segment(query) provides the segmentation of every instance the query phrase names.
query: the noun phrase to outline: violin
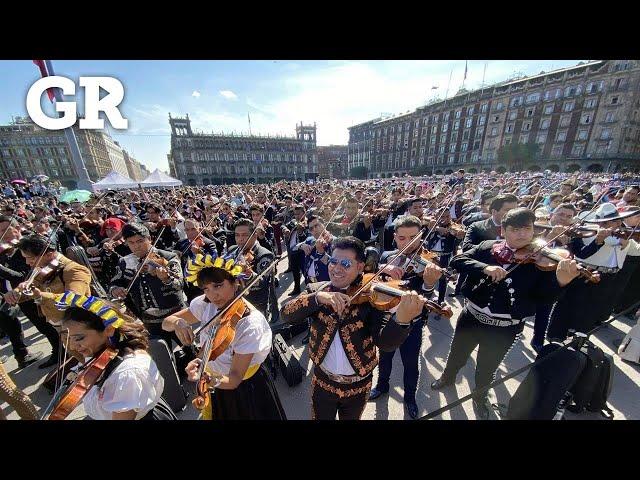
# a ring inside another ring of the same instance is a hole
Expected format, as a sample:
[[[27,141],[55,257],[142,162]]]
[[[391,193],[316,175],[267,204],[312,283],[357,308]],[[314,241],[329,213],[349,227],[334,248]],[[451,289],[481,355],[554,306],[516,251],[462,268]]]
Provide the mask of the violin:
[[[587,238],[593,236],[597,234],[597,229],[584,226],[576,225],[566,230],[565,235],[570,237],[581,238]],[[550,231],[554,228],[553,226],[537,222],[535,222],[533,227],[543,230]]]
[[[527,246],[519,249],[514,252],[513,263],[534,263],[537,268],[543,271],[554,271],[560,261],[571,258],[571,254],[568,250],[560,248],[554,248],[544,247],[540,250],[540,243],[533,242]],[[579,276],[592,283],[599,283],[600,279],[599,273],[591,270],[581,263],[577,261]]]
[[[208,394],[212,390],[209,384],[211,381],[211,377],[209,373],[205,371],[207,363],[216,359],[227,349],[235,337],[236,329],[238,323],[244,316],[249,307],[243,298],[237,298],[222,316],[213,323],[212,327],[207,333],[207,337],[200,350],[198,357],[201,361],[199,369],[199,378],[196,389],[196,396],[192,402],[195,408],[202,410],[207,407],[210,401],[210,397]]]
[[[48,408],[45,411],[41,418],[43,420],[65,420],[81,402],[84,397],[90,390],[101,378],[110,362],[117,357],[119,351],[111,347],[107,347],[104,351],[87,363],[87,364],[67,389],[61,389],[54,397]]]
[[[161,256],[155,252],[151,251],[147,256],[143,266],[144,273],[148,273],[151,270],[158,268],[167,268],[168,274],[172,277],[172,272],[168,269],[169,261]]]
[[[55,274],[60,267],[59,259],[55,258],[46,265],[42,267],[34,267],[25,282],[25,284],[21,291],[22,295],[28,296],[32,295],[32,291],[31,287],[34,281],[38,280],[41,284],[45,282],[55,275]]]
[[[408,291],[408,282],[405,280],[392,280],[384,282],[376,281],[368,283],[374,276],[376,274],[370,273],[362,275],[362,279],[359,283],[349,287],[346,294],[352,297],[352,303],[359,304],[368,303],[378,310],[386,311],[396,307],[400,302],[402,295]],[[453,312],[449,306],[441,306],[437,302],[430,300],[425,300],[424,309],[429,312],[432,311],[446,318],[451,318]],[[367,282],[368,284],[362,292],[357,293]]]

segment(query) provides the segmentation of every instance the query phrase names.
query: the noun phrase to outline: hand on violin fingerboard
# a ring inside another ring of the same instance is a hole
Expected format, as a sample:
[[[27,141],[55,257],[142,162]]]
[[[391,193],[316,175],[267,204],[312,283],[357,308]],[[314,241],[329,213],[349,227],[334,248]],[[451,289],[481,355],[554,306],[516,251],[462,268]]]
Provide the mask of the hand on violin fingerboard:
[[[561,287],[567,285],[574,279],[579,276],[578,266],[575,260],[569,259],[564,259],[559,261],[556,269],[556,276],[559,283]]]

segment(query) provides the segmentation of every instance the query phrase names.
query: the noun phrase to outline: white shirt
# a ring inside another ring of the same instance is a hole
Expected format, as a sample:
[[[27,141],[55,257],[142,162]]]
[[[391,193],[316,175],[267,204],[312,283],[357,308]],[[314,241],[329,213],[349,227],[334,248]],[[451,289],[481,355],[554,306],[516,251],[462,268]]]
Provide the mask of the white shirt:
[[[164,387],[164,381],[158,370],[156,365],[152,358],[146,353],[132,353],[125,356],[123,361],[115,368],[104,382],[101,388],[94,386],[83,399],[83,404],[85,411],[93,420],[111,420],[114,412],[118,413],[133,410],[137,411],[136,420],[140,419],[153,409],[159,401]]]
[[[264,362],[270,353],[272,342],[272,334],[271,329],[263,314],[251,307],[251,313],[238,322],[234,339],[226,350],[214,360],[209,362],[208,367],[213,371],[225,375],[229,374],[234,353],[245,354],[253,354],[250,366],[258,365]],[[218,311],[215,305],[205,301],[205,294],[192,299],[189,309],[197,319],[204,323],[210,320]],[[212,324],[200,333],[200,341],[202,342],[206,339],[205,335],[211,330]]]
[[[345,375],[354,375],[356,374],[349,361],[343,346],[342,341],[338,332],[337,331],[321,365],[325,369],[334,374]]]

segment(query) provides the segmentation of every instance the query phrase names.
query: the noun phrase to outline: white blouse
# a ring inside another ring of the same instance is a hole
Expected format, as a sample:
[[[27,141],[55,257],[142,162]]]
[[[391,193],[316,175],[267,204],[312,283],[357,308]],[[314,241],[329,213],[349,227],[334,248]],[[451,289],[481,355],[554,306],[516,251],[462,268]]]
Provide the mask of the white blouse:
[[[218,357],[214,360],[209,362],[208,367],[213,371],[225,375],[229,374],[232,362],[232,357],[235,352],[242,354],[253,353],[250,366],[258,365],[264,362],[270,353],[272,342],[272,334],[271,329],[263,314],[251,306],[251,313],[239,321],[236,327],[235,337],[228,348]],[[217,307],[213,304],[205,301],[205,294],[192,299],[189,309],[194,316],[203,323],[208,321],[217,313]],[[212,324],[200,333],[200,342],[205,341],[205,335],[211,330]]]
[[[158,370],[154,360],[146,353],[137,352],[125,355],[123,361],[115,368],[104,382],[101,388],[94,386],[83,399],[83,404],[85,411],[93,420],[111,420],[114,412],[119,413],[132,410],[137,411],[136,420],[140,419],[153,409],[159,401],[164,387],[164,381]]]

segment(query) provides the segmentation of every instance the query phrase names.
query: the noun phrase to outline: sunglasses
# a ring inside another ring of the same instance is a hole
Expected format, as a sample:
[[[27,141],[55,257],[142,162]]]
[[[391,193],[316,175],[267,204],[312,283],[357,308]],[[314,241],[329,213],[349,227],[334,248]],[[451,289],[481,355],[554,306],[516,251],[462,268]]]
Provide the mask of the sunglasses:
[[[329,259],[329,263],[334,266],[338,264],[340,264],[344,269],[348,269],[351,268],[352,264],[353,264],[351,260],[347,259],[339,259],[334,257],[330,257]]]

